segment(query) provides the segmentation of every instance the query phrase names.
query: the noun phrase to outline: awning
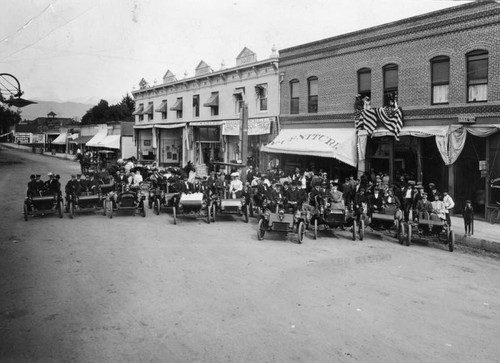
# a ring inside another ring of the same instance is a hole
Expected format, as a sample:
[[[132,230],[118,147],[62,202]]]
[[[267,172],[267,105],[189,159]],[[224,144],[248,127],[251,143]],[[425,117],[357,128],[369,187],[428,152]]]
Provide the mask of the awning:
[[[63,145],[67,144],[66,143],[67,137],[67,133],[61,133],[57,138],[52,141],[52,144]]]
[[[100,131],[90,140],[86,143],[86,146],[93,147],[99,147],[98,143],[107,136],[107,130],[104,130]]]
[[[154,127],[154,125],[152,124],[147,124],[143,125],[134,125],[133,128],[136,129],[150,129]]]
[[[285,129],[281,130],[275,139],[267,145],[261,147],[261,151],[271,153],[276,153],[317,156],[322,157],[334,158],[355,167],[357,164],[357,138],[355,128],[335,128],[325,129]]]
[[[143,112],[142,114],[153,114],[153,103],[150,103]]]
[[[216,94],[214,94],[208,99],[206,103],[202,104],[206,107],[216,107],[219,105],[218,102],[219,97],[217,92]]]
[[[155,126],[156,128],[165,129],[171,129],[185,127],[186,125],[186,123],[174,123],[172,124],[156,124]]]
[[[157,112],[167,112],[168,108],[167,107],[167,103],[168,105],[167,101],[163,101],[160,106],[156,109],[154,110]]]
[[[442,136],[448,133],[449,125],[436,125],[434,126],[405,126],[400,130],[399,136],[429,137],[434,136]],[[387,129],[382,127],[380,127],[373,131],[373,137],[393,136],[393,133]],[[361,136],[369,135],[366,130],[361,130],[357,132]]]
[[[95,136],[91,135],[93,136],[80,136],[73,140],[70,140],[70,143],[79,144],[85,144],[93,138]]]
[[[183,107],[181,106],[183,106],[182,99],[178,99],[174,105],[170,108],[170,110],[175,111],[182,111]]]
[[[143,109],[144,109],[143,105],[141,105],[137,107],[135,111],[134,111],[132,115],[139,115],[143,114]]]
[[[224,124],[226,122],[224,121],[196,121],[194,122],[190,122],[189,125],[192,126],[220,126]]]
[[[99,147],[103,147],[115,149],[120,149],[120,141],[121,135],[107,135],[102,139],[97,142],[97,146]]]

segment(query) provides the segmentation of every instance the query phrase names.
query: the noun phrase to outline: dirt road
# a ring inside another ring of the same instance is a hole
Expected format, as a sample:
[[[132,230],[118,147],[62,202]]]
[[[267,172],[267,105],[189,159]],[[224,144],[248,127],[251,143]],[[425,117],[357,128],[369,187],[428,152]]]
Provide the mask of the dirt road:
[[[93,214],[79,215],[74,219],[45,216],[23,221],[22,205],[29,173],[61,173],[63,185],[79,167],[77,163],[11,150],[0,150],[0,190],[3,196],[0,220],[0,361],[159,362],[490,362],[499,360],[500,348],[497,342],[500,331],[500,267],[497,259],[471,255],[460,251],[450,253],[442,245],[401,247],[395,240],[371,235],[367,240],[352,242],[345,231],[334,236],[323,234],[316,242],[307,234],[302,245],[296,244],[296,237],[266,236],[264,241],[257,241],[255,218],[246,225],[241,219],[230,216],[209,226],[203,219],[180,218],[175,226],[170,215],[127,216],[119,216],[112,219]]]

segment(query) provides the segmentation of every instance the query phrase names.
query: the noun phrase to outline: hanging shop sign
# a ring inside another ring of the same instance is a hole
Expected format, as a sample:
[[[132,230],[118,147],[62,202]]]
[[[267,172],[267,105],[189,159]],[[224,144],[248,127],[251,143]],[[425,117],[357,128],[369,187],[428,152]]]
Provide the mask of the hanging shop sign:
[[[461,124],[475,124],[476,122],[476,118],[475,116],[467,115],[459,115],[458,118],[458,122]]]

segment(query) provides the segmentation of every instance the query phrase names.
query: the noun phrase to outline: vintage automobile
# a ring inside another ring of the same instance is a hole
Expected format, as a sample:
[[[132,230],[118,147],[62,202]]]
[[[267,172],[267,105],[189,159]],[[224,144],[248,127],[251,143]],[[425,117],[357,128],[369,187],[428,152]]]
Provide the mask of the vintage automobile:
[[[106,215],[106,206],[107,201],[106,197],[108,193],[113,192],[115,185],[113,182],[109,184],[100,184],[96,194],[87,191],[81,193],[78,196],[74,193],[71,194],[68,203],[67,209],[69,213],[69,216],[72,220],[77,212],[102,212],[103,215]]]
[[[145,200],[146,198],[141,189],[135,189],[128,186],[121,186],[119,192],[110,192],[106,197],[106,214],[108,218],[112,218],[113,216],[123,212],[135,215],[138,212],[142,217],[146,216]]]
[[[371,228],[372,232],[377,232],[383,234],[387,234],[393,237],[398,239],[399,243],[403,243],[402,242],[404,227],[402,222],[403,214],[401,210],[394,205],[391,204],[383,207],[380,211],[372,212],[371,216],[368,220],[367,224]]]
[[[56,193],[57,194],[48,195],[32,196],[25,198],[24,205],[24,218],[26,222],[29,216],[35,216],[44,215],[50,213],[57,213],[61,219],[63,216],[64,203],[61,195]]]
[[[217,215],[234,215],[243,216],[244,221],[248,223],[250,211],[249,210],[248,196],[244,194],[241,198],[237,198],[234,195],[230,197],[227,189],[224,189],[222,195],[218,194],[212,195],[212,221],[215,222]]]
[[[448,246],[449,251],[453,253],[455,242],[455,234],[447,222],[434,214],[430,214],[427,212],[417,214],[416,220],[411,220],[407,223],[402,223],[403,227],[401,229],[400,243],[410,247],[413,239],[420,239],[428,242],[433,241],[443,243]]]
[[[180,193],[176,194],[173,200],[174,205],[172,211],[173,209],[173,223],[177,225],[177,220],[179,216],[184,216],[207,217],[207,223],[209,224],[211,220],[211,214],[214,207],[204,194],[200,192],[190,193],[191,194]]]
[[[259,218],[257,229],[257,236],[259,240],[263,240],[266,232],[276,232],[284,234],[297,233],[298,243],[301,244],[303,240],[305,232],[305,222],[302,214],[299,210],[295,213],[285,213],[285,208],[279,208],[275,212],[271,212],[271,210],[266,208]]]

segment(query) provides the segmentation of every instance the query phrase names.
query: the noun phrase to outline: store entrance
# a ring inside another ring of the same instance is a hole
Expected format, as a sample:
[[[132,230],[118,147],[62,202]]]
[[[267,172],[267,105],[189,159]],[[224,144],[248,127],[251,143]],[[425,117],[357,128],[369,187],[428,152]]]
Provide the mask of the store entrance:
[[[486,175],[481,175],[480,165],[480,161],[486,161],[486,138],[477,137],[468,133],[464,148],[458,159],[455,163],[455,169],[454,182],[455,188],[453,197],[455,202],[454,214],[462,210],[466,200],[471,200],[476,215],[484,218],[486,201],[485,180]]]

